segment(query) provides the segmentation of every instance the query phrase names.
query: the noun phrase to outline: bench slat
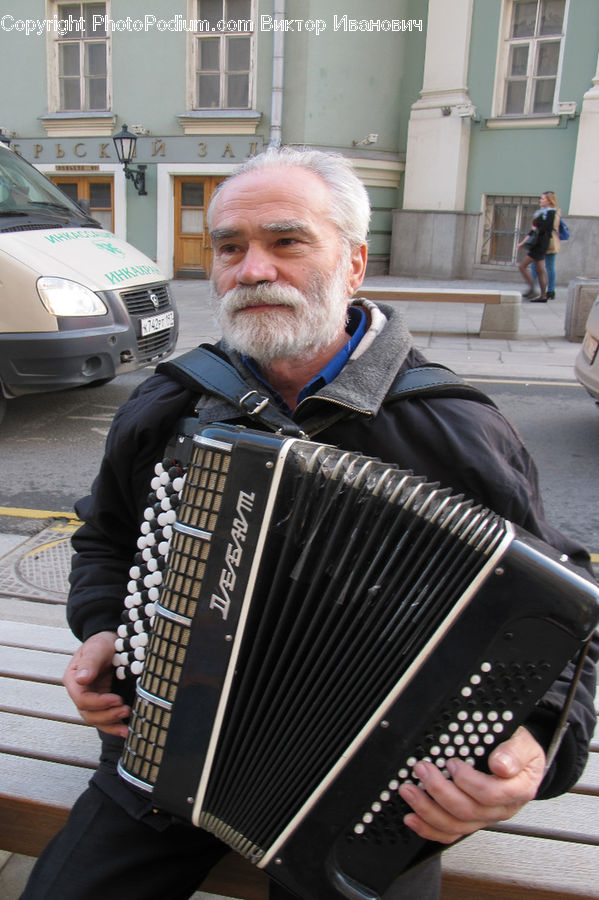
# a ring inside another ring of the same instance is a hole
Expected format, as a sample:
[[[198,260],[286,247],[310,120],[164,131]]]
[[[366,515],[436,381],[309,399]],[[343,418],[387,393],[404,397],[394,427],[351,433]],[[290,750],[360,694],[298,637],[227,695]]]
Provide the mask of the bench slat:
[[[86,786],[94,770],[43,760],[39,760],[2,753],[0,757],[0,776],[2,780],[1,797],[23,798],[34,803],[50,805],[59,809],[68,810]]]
[[[2,787],[0,794],[0,848],[6,851],[33,856],[38,856],[48,842],[65,822],[71,806],[86,787],[94,770],[4,754],[0,754],[0,776]]]
[[[0,676],[4,676],[26,680],[38,681],[46,683],[57,684],[61,683],[62,676],[68,664],[68,657],[61,653],[56,653],[40,650],[25,649],[18,647],[7,646],[2,648],[0,663]]]
[[[63,686],[58,684],[48,684],[41,682],[23,681],[13,678],[0,677],[0,711],[17,713],[27,716],[35,716],[67,722],[81,723],[82,721],[67,692]]]
[[[444,853],[442,900],[562,900],[567,897],[588,900],[599,898],[599,854],[595,846],[565,843],[539,838],[526,838],[494,832],[478,832]]]
[[[0,795],[0,849],[12,853],[22,854],[35,857],[39,856],[49,841],[63,826],[68,816],[68,811],[52,805],[40,803],[17,797],[7,797]]]
[[[95,768],[98,762],[100,750],[100,740],[96,729],[86,725],[52,721],[43,718],[25,717],[17,714],[0,712],[0,752],[39,759],[59,762],[75,766]]]
[[[357,293],[357,296],[377,301],[432,302],[472,303],[495,304],[501,303],[502,296],[501,292],[472,290],[421,288],[416,287],[398,288],[367,288],[361,287]]]
[[[564,841],[571,841],[599,845],[599,827],[597,798],[593,796],[569,793],[559,797],[542,801],[534,801],[526,806],[512,819],[494,826],[492,830],[552,838]]]
[[[10,621],[0,621],[0,644],[9,646],[48,651],[72,655],[80,644],[69,629],[31,623],[26,623]]]
[[[576,793],[586,793],[599,797],[599,752],[592,750],[589,756],[587,764],[583,773],[577,784],[572,790]]]

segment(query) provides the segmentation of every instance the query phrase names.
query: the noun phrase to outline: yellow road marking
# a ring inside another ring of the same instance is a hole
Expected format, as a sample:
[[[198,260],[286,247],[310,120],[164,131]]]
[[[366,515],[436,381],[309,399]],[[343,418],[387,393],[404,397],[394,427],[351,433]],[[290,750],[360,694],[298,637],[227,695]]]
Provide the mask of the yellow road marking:
[[[0,516],[8,516],[24,518],[37,519],[53,518],[64,519],[74,522],[79,521],[75,514],[63,511],[31,510],[33,509],[0,507]]]
[[[488,384],[505,384],[535,386],[548,386],[571,387],[581,387],[578,381],[553,381],[547,380],[525,379],[497,378],[491,378],[468,376],[464,376],[468,381],[472,382]]]

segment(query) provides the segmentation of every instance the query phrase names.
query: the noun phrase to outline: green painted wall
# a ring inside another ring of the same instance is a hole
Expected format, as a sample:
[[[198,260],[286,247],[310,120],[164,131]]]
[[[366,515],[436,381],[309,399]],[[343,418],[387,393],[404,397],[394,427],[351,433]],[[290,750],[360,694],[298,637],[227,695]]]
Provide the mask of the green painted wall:
[[[466,204],[467,212],[480,212],[483,194],[536,194],[549,189],[556,190],[563,210],[568,208],[578,129],[578,119],[567,120],[558,127],[542,128],[509,128],[492,130],[485,127],[484,120],[491,116],[501,7],[501,0],[475,0],[469,68],[469,93],[482,121],[472,124]],[[577,100],[579,112],[583,94],[591,85],[597,63],[599,24],[599,3],[595,0],[571,0],[566,35],[563,68],[559,99],[563,101]]]
[[[406,62],[411,44],[422,45],[424,32],[349,31],[349,20],[407,20],[410,16],[410,0],[375,0],[366,6],[361,0],[347,0],[342,4],[325,4],[320,0],[290,0],[285,11],[288,18],[321,19],[327,26],[319,35],[303,32],[286,35],[285,48],[286,63],[285,80],[284,141],[291,143],[304,142],[321,146],[352,149],[353,141],[360,141],[369,133],[379,134],[379,140],[372,150],[397,152],[400,146],[400,123],[410,101],[403,85]],[[348,16],[345,30],[343,16]],[[335,15],[339,28],[335,30]]]
[[[39,118],[47,112],[46,72],[46,35],[28,34],[17,29],[16,24],[26,18],[45,19],[45,5],[43,0],[37,0],[33,8],[24,10],[22,0],[3,0],[0,11],[5,26],[0,31],[0,126],[8,130],[17,132],[18,136],[39,137],[46,135]]]
[[[135,31],[131,29],[123,32],[111,33],[112,69],[112,110],[118,117],[117,125],[128,124],[141,124],[152,132],[159,135],[178,131],[176,116],[186,111],[185,90],[185,61],[185,33],[159,30]],[[144,15],[154,15],[159,19],[169,19],[178,14],[185,19],[187,15],[185,0],[177,0],[168,4],[168,8],[158,0],[111,0],[111,17],[116,20],[121,19],[144,20]]]

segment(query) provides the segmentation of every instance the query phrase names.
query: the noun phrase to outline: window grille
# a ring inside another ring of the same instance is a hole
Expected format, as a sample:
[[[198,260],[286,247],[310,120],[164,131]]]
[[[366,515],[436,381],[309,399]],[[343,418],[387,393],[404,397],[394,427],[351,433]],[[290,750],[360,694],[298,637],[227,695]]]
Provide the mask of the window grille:
[[[539,206],[539,196],[506,196],[487,196],[485,206],[483,239],[481,262],[489,264],[511,266],[517,262],[519,255],[517,246],[532,226],[532,219]]]

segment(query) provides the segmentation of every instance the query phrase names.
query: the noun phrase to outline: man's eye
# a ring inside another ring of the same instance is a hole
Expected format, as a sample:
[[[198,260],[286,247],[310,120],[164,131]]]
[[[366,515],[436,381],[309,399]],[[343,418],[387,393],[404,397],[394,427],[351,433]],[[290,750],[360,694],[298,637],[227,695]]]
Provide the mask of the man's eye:
[[[277,245],[282,247],[293,246],[299,242],[296,238],[288,237],[278,238]]]
[[[227,245],[222,245],[217,248],[217,253],[220,255],[230,255],[238,252],[239,248],[237,245],[229,244],[225,244]]]

